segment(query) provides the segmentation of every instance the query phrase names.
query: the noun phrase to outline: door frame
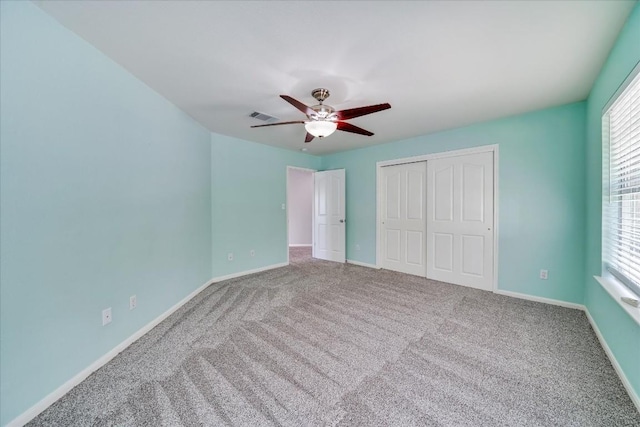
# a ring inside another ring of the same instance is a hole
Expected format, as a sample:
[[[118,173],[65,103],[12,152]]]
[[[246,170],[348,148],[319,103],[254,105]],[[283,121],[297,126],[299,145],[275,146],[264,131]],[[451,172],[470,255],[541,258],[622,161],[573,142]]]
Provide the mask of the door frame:
[[[380,161],[376,163],[376,268],[381,268],[382,251],[381,242],[382,225],[381,223],[382,213],[383,179],[382,168],[386,166],[391,166],[432,160],[442,158],[453,157],[472,154],[491,152],[493,156],[493,228],[494,241],[493,248],[494,253],[493,266],[493,277],[492,292],[498,291],[498,238],[499,234],[498,213],[498,176],[499,144],[494,144],[462,149],[433,153],[391,160]]]
[[[317,170],[313,169],[294,166],[289,166],[289,164],[286,168],[286,185],[285,204],[286,208],[285,212],[286,228],[286,254],[287,266],[290,262],[289,249],[289,208],[290,210],[289,201],[289,192],[290,188],[289,179],[289,170],[298,170],[313,173],[317,172]],[[315,209],[315,199],[316,198],[312,197],[313,201],[312,212],[312,256],[315,255],[315,247],[314,234],[313,232],[315,228],[315,217],[314,213]]]

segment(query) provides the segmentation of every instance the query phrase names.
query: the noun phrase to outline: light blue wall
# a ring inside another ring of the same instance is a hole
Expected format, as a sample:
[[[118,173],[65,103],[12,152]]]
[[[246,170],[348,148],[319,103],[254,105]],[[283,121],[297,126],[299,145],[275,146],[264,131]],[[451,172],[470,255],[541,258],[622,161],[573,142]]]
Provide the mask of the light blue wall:
[[[0,292],[1,306],[0,425],[7,423],[211,278],[211,206],[210,133],[93,47],[63,27],[30,2],[1,2],[0,7],[0,111],[0,180]],[[113,310],[113,324],[101,326],[101,309],[111,306]],[[129,312],[128,301],[131,294],[137,294],[139,308]]]
[[[278,149],[264,145],[215,134],[212,134],[212,222],[213,240],[212,261],[214,277],[218,277],[287,261],[286,212],[281,206],[286,202],[286,174],[287,166],[295,166],[319,170],[320,158],[287,150]],[[234,255],[234,262],[227,261],[227,255],[231,251]],[[255,249],[255,257],[250,256],[250,249]]]
[[[635,66],[640,60],[640,5],[636,5],[629,18],[596,81],[587,102],[587,244],[585,288],[585,304],[632,385],[637,394],[640,395],[640,328],[591,276],[601,274],[601,234],[602,174],[602,140],[601,127],[602,109]]]
[[[585,103],[577,103],[397,142],[325,156],[322,165],[324,169],[346,168],[347,194],[347,259],[375,264],[376,216],[376,162],[386,160],[492,144],[499,144],[499,235],[499,289],[582,304],[583,293],[585,205],[584,176]],[[545,281],[539,279],[539,269],[549,269],[549,279]],[[360,252],[354,248],[360,244]]]

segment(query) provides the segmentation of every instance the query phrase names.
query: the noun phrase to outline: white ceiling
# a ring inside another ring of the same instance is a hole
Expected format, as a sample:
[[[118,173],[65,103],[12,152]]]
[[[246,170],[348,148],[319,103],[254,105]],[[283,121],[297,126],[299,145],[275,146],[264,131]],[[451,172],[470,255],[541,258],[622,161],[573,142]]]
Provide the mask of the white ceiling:
[[[323,154],[388,142],[585,99],[635,1],[354,1],[350,2],[306,1],[38,1],[34,2],[213,132],[294,150],[307,146],[310,154]],[[300,125],[252,129],[248,126],[263,123],[248,116],[253,111],[263,112],[285,121],[305,119],[304,115],[277,96],[285,93],[311,106],[315,103],[309,92],[316,87],[327,87],[332,93],[326,103],[338,109],[388,102],[392,109],[349,121],[376,134],[370,137],[340,132],[304,145],[305,129]]]

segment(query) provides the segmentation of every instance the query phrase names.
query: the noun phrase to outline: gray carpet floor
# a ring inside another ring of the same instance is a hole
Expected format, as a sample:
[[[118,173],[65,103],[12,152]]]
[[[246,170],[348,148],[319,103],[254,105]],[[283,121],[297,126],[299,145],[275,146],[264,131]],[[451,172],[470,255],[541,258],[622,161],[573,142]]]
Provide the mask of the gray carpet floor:
[[[212,285],[33,420],[29,425],[82,426],[216,426],[220,425],[349,426],[640,426],[640,416],[630,400],[582,311],[526,301],[398,273],[310,259],[308,249],[293,249],[290,266]]]

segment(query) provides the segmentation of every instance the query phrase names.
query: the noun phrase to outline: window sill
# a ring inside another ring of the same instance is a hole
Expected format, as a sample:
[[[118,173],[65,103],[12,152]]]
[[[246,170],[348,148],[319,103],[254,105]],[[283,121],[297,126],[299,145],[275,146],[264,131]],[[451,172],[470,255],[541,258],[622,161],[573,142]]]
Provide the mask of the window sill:
[[[629,297],[637,299],[639,298],[625,286],[616,279],[612,277],[607,277],[593,276],[610,295],[629,315],[640,327],[640,307],[636,308],[622,301],[620,297]]]

